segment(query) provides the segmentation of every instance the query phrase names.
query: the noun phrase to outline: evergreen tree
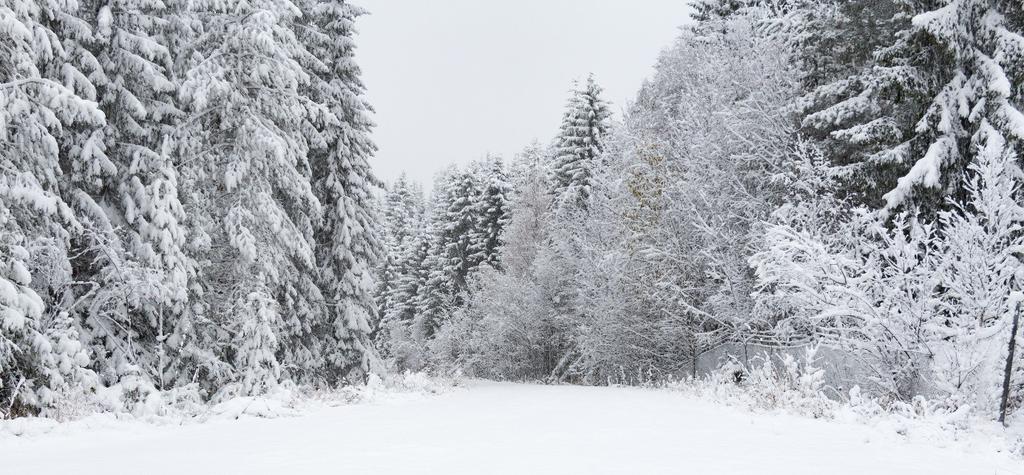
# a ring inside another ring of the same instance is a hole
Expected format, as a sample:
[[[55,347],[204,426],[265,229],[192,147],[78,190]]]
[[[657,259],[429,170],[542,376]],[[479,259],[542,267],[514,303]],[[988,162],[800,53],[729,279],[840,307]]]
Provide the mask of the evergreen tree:
[[[103,131],[104,149],[117,170],[117,179],[96,198],[102,203],[112,229],[97,232],[94,238],[107,238],[106,248],[93,259],[100,289],[83,317],[100,369],[113,383],[124,372],[135,372],[137,368],[162,387],[175,377],[187,381],[191,374],[176,374],[171,361],[190,336],[180,332],[188,327],[181,322],[187,310],[189,276],[194,274],[194,264],[184,251],[184,212],[178,197],[178,175],[167,147],[174,123],[182,116],[175,104],[176,86],[172,77],[172,56],[165,44],[170,33],[167,18],[173,13],[160,2],[140,0],[88,1],[84,8],[96,12],[96,33],[89,45],[102,70],[93,75],[99,102],[107,120]],[[112,329],[106,321],[118,321]]]
[[[300,29],[300,39],[310,53],[309,61],[322,63],[311,68],[310,96],[325,107],[328,115],[322,122],[313,122],[320,138],[310,151],[314,179],[313,192],[324,207],[323,219],[314,224],[319,268],[319,285],[328,304],[323,355],[327,363],[325,378],[329,383],[361,378],[369,371],[373,351],[369,341],[369,334],[378,317],[374,296],[374,270],[381,253],[381,244],[375,223],[377,219],[372,212],[373,188],[381,185],[372,173],[369,161],[376,148],[368,136],[373,125],[369,115],[371,108],[365,98],[360,69],[354,61],[354,21],[365,11],[342,0],[302,1],[303,10],[311,28]]]
[[[798,57],[802,58],[809,85],[816,86],[802,101],[804,131],[823,140],[839,174],[850,191],[866,204],[891,211],[901,206],[920,207],[929,215],[946,206],[948,196],[961,203],[967,198],[959,178],[973,161],[970,142],[981,118],[986,116],[995,128],[1009,132],[1019,128],[1019,110],[1011,105],[1020,93],[1011,84],[1020,79],[1020,28],[1021,6],[1015,2],[951,1],[936,9],[934,2],[916,1],[866,1],[842,2],[833,9],[818,7],[831,34],[823,36],[812,22],[797,28]],[[811,65],[807,58],[817,57],[838,68]],[[1010,147],[1018,140],[1011,137]]]
[[[476,225],[476,234],[470,258],[472,262],[479,264],[487,264],[493,267],[499,267],[498,250],[502,242],[501,237],[510,220],[511,206],[510,201],[512,188],[503,164],[500,159],[488,159],[481,164],[478,171],[481,175],[478,179],[481,184],[480,194],[476,201],[478,221]]]
[[[382,229],[384,254],[378,273],[377,303],[381,317],[386,318],[395,304],[392,298],[396,292],[396,288],[402,275],[403,260],[422,225],[423,213],[422,197],[403,173],[394,184],[388,188],[381,204]]]
[[[590,75],[583,87],[572,91],[556,142],[554,174],[554,192],[556,196],[556,205],[573,207],[580,206],[585,207],[591,192],[593,169],[595,163],[603,148],[602,142],[609,129],[610,107],[601,97],[602,90]]]
[[[1024,150],[1024,117],[1019,106],[1024,98],[1020,85],[1024,80],[1024,37],[1020,33],[1024,27],[1024,6],[1020,2],[979,0],[951,0],[940,8],[927,12],[927,2],[916,10],[919,14],[912,19],[913,31],[926,35],[939,45],[952,61],[934,64],[937,75],[944,79],[914,127],[915,134],[927,140],[925,153],[909,156],[911,167],[894,189],[885,195],[887,209],[891,209],[919,195],[952,196],[957,203],[964,201],[966,192],[959,177],[978,158],[970,144],[985,129],[983,140],[990,144],[997,143],[1008,148],[1008,152],[1019,158]]]
[[[407,248],[396,264],[394,283],[386,297],[390,304],[386,313],[382,316],[381,329],[383,330],[378,339],[381,351],[395,362],[399,368],[410,369],[419,369],[422,365],[421,360],[423,351],[422,345],[428,335],[419,316],[421,310],[431,315],[439,306],[421,306],[427,297],[427,284],[430,272],[427,259],[430,253],[431,236],[424,229],[420,229],[416,236],[412,237]]]
[[[427,250],[419,270],[419,286],[416,301],[416,314],[412,333],[416,339],[425,340],[432,336],[454,305],[453,299],[457,291],[456,275],[451,272],[458,267],[460,255],[455,254],[459,251],[459,241],[464,245],[468,243],[468,236],[458,236],[456,227],[466,231],[473,229],[473,219],[469,211],[471,199],[467,196],[460,202],[457,192],[459,183],[465,180],[465,184],[472,184],[471,178],[467,177],[461,172],[453,168],[446,171],[435,180],[433,193],[429,204],[430,215],[425,232],[428,242]],[[460,226],[452,220],[460,217],[465,218]]]
[[[902,2],[865,0],[845,3],[810,5],[793,32],[797,43],[796,57],[801,61],[805,85],[809,90],[798,104],[802,114],[804,133],[823,142],[830,160],[848,195],[869,206],[882,207],[882,195],[893,188],[897,179],[906,171],[906,160],[920,148],[920,140],[915,139],[914,125],[930,94],[929,64],[939,61],[926,38],[914,33],[907,18],[907,7]]]
[[[80,163],[82,153],[74,154],[63,146],[67,131],[76,130],[90,134],[103,124],[103,115],[92,101],[79,95],[77,89],[88,91],[88,84],[69,58],[69,49],[76,48],[66,34],[76,12],[62,4],[15,1],[0,7],[0,23],[5,40],[0,43],[0,400],[6,408],[4,417],[46,412],[58,402],[58,398],[74,388],[91,385],[91,374],[83,367],[89,362],[80,344],[78,333],[66,310],[74,303],[79,290],[74,288],[69,253],[72,238],[81,234],[82,226],[64,198],[65,161]],[[65,75],[52,75],[61,70]]]
[[[310,375],[325,364],[321,349],[336,351],[337,346],[318,341],[315,330],[324,319],[324,295],[320,292],[313,226],[323,217],[323,209],[311,183],[310,154],[318,124],[337,120],[329,106],[304,94],[313,79],[303,64],[314,60],[295,35],[302,12],[291,2],[265,1],[247,2],[191,2],[190,18],[201,22],[179,94],[190,117],[182,133],[190,205],[201,220],[195,223],[204,296],[201,318],[235,332],[240,331],[252,311],[245,297],[258,288],[275,301],[282,321],[276,338],[285,350],[281,362],[296,379]],[[247,371],[246,362],[234,355],[237,371]],[[226,358],[233,357],[226,347],[217,351]],[[341,243],[357,245],[358,241],[338,239]],[[339,204],[328,202],[334,210]]]
[[[481,245],[478,227],[480,221],[477,206],[481,191],[478,177],[471,170],[458,173],[449,180],[444,194],[447,198],[445,205],[441,210],[441,220],[437,229],[436,242],[440,267],[434,270],[441,273],[447,281],[446,290],[450,297],[458,298],[458,294],[467,290],[467,277],[471,270],[479,264],[484,256],[475,252]]]
[[[237,306],[247,309],[240,329],[235,336],[233,344],[240,370],[239,378],[241,394],[263,394],[276,385],[281,376],[281,369],[276,356],[279,344],[275,329],[279,327],[277,303],[263,291],[254,291],[238,302]]]

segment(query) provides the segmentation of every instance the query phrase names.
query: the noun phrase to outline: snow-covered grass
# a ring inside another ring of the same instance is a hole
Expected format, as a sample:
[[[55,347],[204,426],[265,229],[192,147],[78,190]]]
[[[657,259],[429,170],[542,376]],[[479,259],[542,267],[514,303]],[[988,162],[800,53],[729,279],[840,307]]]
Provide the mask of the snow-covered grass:
[[[444,392],[460,384],[457,377],[431,377],[421,373],[407,373],[400,375],[391,375],[384,378],[372,374],[365,385],[349,386],[336,391],[307,391],[288,383],[282,384],[260,397],[245,396],[232,398],[210,405],[181,396],[181,390],[151,393],[128,411],[124,406],[122,397],[110,395],[104,398],[112,401],[99,408],[93,400],[78,406],[69,403],[63,410],[69,416],[62,420],[41,417],[0,420],[0,442],[13,437],[34,437],[46,434],[61,434],[131,426],[179,426],[246,417],[266,418],[295,417],[326,407],[387,401],[401,401]],[[105,392],[121,392],[122,387],[106,388]]]
[[[70,424],[44,434],[0,437],[0,455],[5,473],[49,474],[54,473],[99,474],[145,472],[155,474],[208,473],[474,473],[646,473],[783,474],[1024,474],[1024,464],[981,433],[964,431],[958,441],[904,435],[893,424],[867,424],[838,417],[819,419],[777,411],[755,412],[679,391],[618,387],[551,386],[471,381],[456,389],[429,396],[433,383],[421,378],[423,389],[400,390],[373,383],[359,392],[362,404],[347,404],[348,398],[326,399],[303,406],[294,417],[214,417],[200,424],[156,425],[136,419],[96,425]]]
[[[953,407],[943,401],[932,401],[920,396],[909,402],[892,401],[884,402],[866,395],[856,386],[844,395],[826,386],[824,370],[814,367],[814,350],[810,350],[802,360],[787,354],[777,359],[760,358],[761,364],[748,369],[738,364],[726,364],[703,379],[656,384],[650,386],[680,393],[690,398],[713,402],[753,414],[778,414],[870,427],[880,434],[897,435],[900,440],[928,445],[985,451],[1003,454],[1018,460],[1024,460],[1024,421],[1017,417],[1011,418],[1008,429],[994,421],[994,411],[987,412],[964,405]]]

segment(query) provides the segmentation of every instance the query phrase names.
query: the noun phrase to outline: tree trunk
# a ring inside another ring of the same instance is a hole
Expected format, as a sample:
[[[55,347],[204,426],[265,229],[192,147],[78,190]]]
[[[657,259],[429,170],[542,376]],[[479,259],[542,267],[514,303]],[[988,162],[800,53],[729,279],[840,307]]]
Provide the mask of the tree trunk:
[[[693,381],[697,381],[698,371],[698,363],[699,355],[697,346],[695,343],[691,345],[691,357],[692,361],[691,372],[691,377]]]
[[[1011,378],[1011,374],[1013,370],[1013,362],[1016,343],[1016,339],[1019,323],[1020,310],[1019,303],[1015,309],[1012,324],[1012,328],[1008,346],[1008,354],[1005,367],[1002,389],[1002,393],[1000,407],[999,422],[1005,425],[1005,420],[1009,397]]]

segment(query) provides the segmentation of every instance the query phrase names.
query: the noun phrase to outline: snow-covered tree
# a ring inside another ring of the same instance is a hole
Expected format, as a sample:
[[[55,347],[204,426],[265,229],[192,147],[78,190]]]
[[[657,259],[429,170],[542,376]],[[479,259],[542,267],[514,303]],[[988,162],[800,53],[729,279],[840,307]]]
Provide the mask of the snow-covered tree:
[[[68,313],[83,289],[75,288],[69,256],[72,237],[80,236],[83,227],[63,197],[74,188],[66,186],[64,159],[80,164],[79,158],[87,153],[63,146],[70,131],[91,136],[105,120],[93,101],[78,94],[89,91],[89,85],[70,58],[71,50],[77,50],[87,29],[74,36],[66,33],[77,26],[74,5],[16,1],[0,6],[0,31],[5,40],[0,43],[0,321],[0,418],[50,412],[70,392],[87,388],[94,382],[91,373],[85,367],[89,361],[81,345],[76,325]]]
[[[804,111],[804,131],[823,140],[835,165],[846,177],[847,188],[868,205],[892,211],[901,206],[921,207],[930,215],[947,205],[949,196],[961,203],[966,196],[959,177],[973,161],[969,143],[982,117],[1006,133],[1019,128],[1020,111],[1012,103],[1020,93],[1011,84],[1021,81],[1019,72],[1021,6],[1014,2],[964,1],[927,2],[921,1],[854,1],[835,4],[810,2],[804,8],[804,23],[796,22],[793,34],[811,89],[798,106]],[[825,23],[828,35],[813,25]],[[835,68],[812,64],[825,61]]]
[[[171,32],[168,27],[170,12],[161,2],[127,0],[85,2],[84,8],[95,13],[95,32],[87,47],[95,56],[100,69],[91,75],[106,123],[102,131],[103,149],[117,173],[104,188],[92,190],[94,198],[103,208],[104,217],[94,212],[89,219],[89,242],[98,288],[82,318],[101,371],[113,383],[122,375],[140,371],[162,388],[177,377],[187,382],[191,374],[176,374],[179,365],[172,363],[191,336],[180,333],[187,309],[189,277],[194,274],[194,264],[185,253],[184,211],[178,197],[178,176],[168,147],[173,125],[181,115],[175,103],[176,86],[171,73],[173,58],[165,43]]]
[[[80,391],[93,384],[92,373],[84,368],[90,361],[80,342],[73,323],[65,311],[58,309],[47,309],[42,298],[30,287],[32,276],[26,263],[31,259],[24,246],[25,236],[5,203],[0,200],[0,418],[50,413],[62,397],[74,391]],[[0,197],[14,198],[7,183],[0,181]]]
[[[563,117],[560,131],[556,139],[555,161],[553,182],[557,206],[585,207],[591,191],[593,168],[597,166],[596,161],[603,148],[602,142],[609,129],[610,107],[601,96],[603,91],[591,75],[582,87],[574,86]]]
[[[935,66],[934,74],[944,79],[915,125],[914,132],[928,139],[924,153],[907,157],[911,168],[898,182],[896,187],[885,195],[887,209],[892,209],[924,190],[939,190],[942,196],[951,196],[960,202],[964,194],[957,176],[977,159],[968,144],[982,127],[990,128],[984,135],[1001,134],[990,143],[1001,143],[1019,157],[1024,139],[1024,116],[1019,105],[1024,97],[1019,86],[1024,79],[1024,37],[1020,34],[1024,26],[1024,6],[1018,2],[979,0],[950,0],[932,11],[927,4],[919,7],[912,21],[914,30],[929,35],[952,60]]]
[[[511,212],[509,200],[512,189],[501,159],[489,158],[479,165],[477,181],[480,183],[479,194],[475,201],[477,219],[475,236],[470,253],[470,261],[478,265],[485,264],[498,267],[497,251],[501,243],[501,236],[509,221]]]
[[[431,198],[429,221],[426,228],[429,241],[429,248],[423,260],[421,272],[423,277],[417,296],[414,333],[428,339],[457,305],[458,294],[464,289],[466,276],[471,268],[468,251],[475,229],[476,218],[473,208],[474,199],[477,193],[473,175],[453,169],[435,181],[435,191]]]
[[[313,59],[294,33],[302,13],[292,2],[192,2],[188,15],[203,24],[193,41],[179,96],[189,117],[180,134],[184,186],[188,189],[187,212],[194,214],[194,231],[204,300],[199,319],[238,331],[248,317],[246,307],[234,304],[258,288],[277,301],[281,322],[278,339],[284,352],[281,361],[287,372],[297,378],[309,376],[326,364],[338,362],[321,353],[316,329],[325,319],[325,299],[320,287],[314,230],[323,215],[323,207],[313,188],[310,158],[319,123],[337,120],[329,105],[303,94],[313,81],[304,63]],[[332,352],[344,350],[340,345],[325,348]]]
[[[423,299],[427,298],[427,282],[430,273],[428,257],[431,249],[431,237],[427,234],[426,229],[421,229],[417,235],[413,236],[404,252],[396,261],[394,282],[386,297],[390,304],[386,313],[382,315],[381,332],[377,340],[381,351],[401,369],[418,369],[423,367],[423,345],[426,335],[419,323],[418,313],[425,308],[429,312],[435,311],[434,307],[423,307]]]
[[[1024,241],[1021,232],[1024,221],[1024,209],[1018,201],[1024,177],[1018,165],[1018,158],[1007,146],[999,132],[983,120],[973,143],[978,161],[972,165],[965,179],[968,199],[964,205],[956,205],[939,217],[944,229],[943,260],[938,272],[942,277],[944,318],[936,323],[936,379],[943,393],[953,395],[957,403],[980,404],[991,414],[995,413],[997,389],[1002,382],[1006,344],[1017,336],[1010,331],[1012,316],[1018,311],[1022,270],[1020,255]],[[1011,411],[1020,405],[1022,386],[1020,362],[1015,360],[1016,371],[1011,381]]]
[[[369,136],[373,124],[369,115],[372,109],[365,98],[360,69],[354,60],[354,22],[364,11],[343,0],[300,1],[310,28],[298,28],[299,38],[311,57],[302,58],[311,64],[310,97],[325,108],[326,117],[311,120],[322,142],[313,141],[310,152],[314,193],[323,206],[323,218],[313,226],[316,238],[319,278],[323,296],[328,301],[324,355],[327,365],[322,376],[330,383],[359,380],[369,372],[374,358],[368,337],[378,317],[374,296],[374,271],[381,253],[381,243],[372,209],[373,189],[382,185],[372,173],[369,161],[376,148]]]
[[[266,392],[277,384],[281,376],[281,370],[276,355],[279,343],[274,329],[280,326],[277,302],[262,291],[255,291],[243,297],[237,304],[243,310],[244,320],[233,341],[234,352],[236,353],[236,364],[239,372],[240,394],[249,395],[258,395]]]
[[[403,262],[423,224],[424,204],[419,191],[403,173],[396,182],[388,186],[381,203],[379,212],[382,222],[381,230],[383,245],[383,255],[379,267],[376,300],[381,318],[386,319],[396,305],[397,288],[404,274],[411,268]]]

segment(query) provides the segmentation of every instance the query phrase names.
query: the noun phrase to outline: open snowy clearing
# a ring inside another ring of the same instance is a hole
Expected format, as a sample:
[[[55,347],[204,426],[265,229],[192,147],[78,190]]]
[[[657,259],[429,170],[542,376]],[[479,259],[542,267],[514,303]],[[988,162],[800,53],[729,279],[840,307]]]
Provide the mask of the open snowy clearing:
[[[894,432],[868,426],[774,414],[754,414],[665,391],[624,388],[525,385],[476,382],[439,396],[316,409],[301,416],[272,419],[245,418],[179,426],[158,426],[128,421],[97,429],[57,431],[50,434],[22,437],[0,436],[0,457],[3,474],[111,474],[144,472],[154,474],[233,473],[445,473],[703,473],[726,474],[1024,474],[1024,464],[985,446],[962,444],[947,448],[906,439]]]

